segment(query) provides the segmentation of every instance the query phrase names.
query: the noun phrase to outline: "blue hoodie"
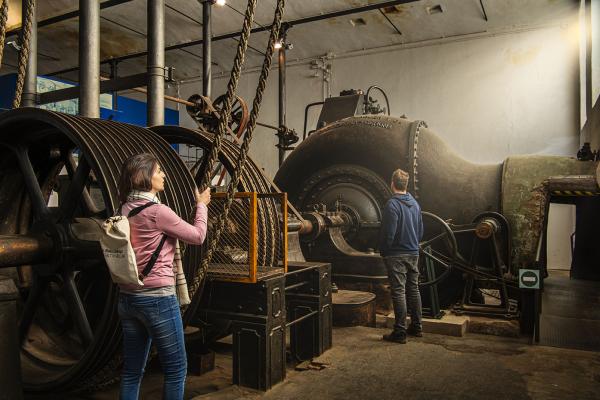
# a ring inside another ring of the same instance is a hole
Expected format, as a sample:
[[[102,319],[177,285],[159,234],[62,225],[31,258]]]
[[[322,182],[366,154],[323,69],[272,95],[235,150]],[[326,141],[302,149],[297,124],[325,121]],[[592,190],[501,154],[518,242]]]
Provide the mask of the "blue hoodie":
[[[406,254],[419,254],[419,242],[422,238],[423,234],[423,227],[420,206],[410,193],[402,194],[395,193],[388,201],[384,208],[380,233],[380,253],[384,257],[396,256]]]

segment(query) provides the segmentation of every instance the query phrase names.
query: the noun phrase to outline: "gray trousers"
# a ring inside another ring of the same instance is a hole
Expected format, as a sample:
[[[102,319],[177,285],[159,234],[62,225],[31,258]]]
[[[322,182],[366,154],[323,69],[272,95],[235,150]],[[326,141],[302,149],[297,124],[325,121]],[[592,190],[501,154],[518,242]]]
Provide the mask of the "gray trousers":
[[[422,308],[418,282],[419,282],[418,255],[407,255],[388,257],[384,257],[384,262],[386,266],[391,289],[391,294],[395,316],[394,332],[404,334],[406,330],[407,302],[411,318],[411,326],[417,330],[422,330]]]

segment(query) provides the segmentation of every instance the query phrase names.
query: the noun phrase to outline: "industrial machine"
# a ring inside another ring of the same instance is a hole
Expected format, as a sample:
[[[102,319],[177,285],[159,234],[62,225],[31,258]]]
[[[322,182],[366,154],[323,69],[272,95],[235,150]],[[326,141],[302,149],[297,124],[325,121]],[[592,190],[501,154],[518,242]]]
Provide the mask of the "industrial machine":
[[[235,359],[244,366],[234,378],[237,383],[265,389],[285,377],[285,330],[289,326],[294,355],[300,359],[317,355],[331,346],[331,278],[341,286],[369,288],[378,294],[380,307],[386,307],[385,271],[376,246],[382,206],[390,194],[387,183],[389,171],[399,167],[411,172],[410,190],[423,205],[426,232],[421,251],[422,287],[438,289],[424,292],[431,307],[458,303],[462,311],[514,317],[528,305],[526,299],[514,288],[516,269],[535,265],[539,260],[544,214],[549,198],[558,190],[588,187],[588,193],[597,193],[595,163],[562,157],[512,157],[498,165],[476,165],[461,159],[420,121],[370,115],[346,118],[316,131],[290,154],[274,180],[289,197],[289,216],[282,200],[267,196],[256,202],[255,237],[257,268],[253,279],[244,269],[229,270],[229,277],[215,270],[211,279],[190,322],[214,338],[233,332],[236,343],[246,343]],[[190,215],[195,177],[201,174],[203,161],[187,167],[169,144],[196,146],[208,154],[214,135],[206,131],[172,127],[155,127],[150,130],[121,123],[76,117],[27,107],[0,115],[1,140],[0,265],[16,282],[22,297],[19,331],[24,382],[28,390],[41,391],[96,387],[112,380],[120,361],[118,354],[120,335],[115,309],[117,292],[108,277],[94,234],[95,224],[113,212],[117,204],[116,184],[120,165],[128,155],[149,150],[157,155],[170,181],[162,200],[181,215]],[[237,192],[281,193],[251,160],[242,172]],[[232,141],[224,141],[213,177],[230,179],[241,149]],[[240,200],[227,225],[230,239],[243,236],[241,216],[247,215]],[[199,267],[203,249],[190,246],[185,252],[184,263],[187,275],[193,277]],[[227,262],[247,266],[249,250],[238,241],[238,249],[221,247]],[[482,290],[495,290],[501,302],[491,305],[480,299]],[[566,171],[578,177],[546,178]],[[52,204],[53,193],[58,193],[58,204]]]
[[[118,290],[110,280],[98,242],[98,225],[118,207],[117,183],[123,161],[132,154],[150,152],[156,154],[169,182],[161,200],[181,216],[192,216],[194,177],[170,144],[185,144],[210,149],[213,138],[211,133],[175,127],[153,127],[154,131],[121,123],[73,116],[32,108],[23,108],[0,115],[1,188],[5,188],[0,196],[0,265],[4,274],[13,278],[21,295],[18,332],[21,344],[21,362],[24,385],[28,391],[41,392],[95,388],[113,380],[121,360],[119,354],[121,336],[116,309]],[[277,192],[251,160],[241,175],[236,198],[221,243],[212,259],[208,282],[195,309],[188,308],[184,316],[197,331],[194,336],[208,341],[234,333],[234,383],[265,390],[284,378],[286,359],[286,329],[290,331],[291,356],[299,360],[310,359],[331,347],[331,315],[330,266],[325,263],[288,262],[286,254],[287,213],[285,195]],[[189,280],[196,276],[206,249],[189,245],[184,251],[184,268]],[[226,170],[239,155],[239,147],[228,142],[219,154],[220,163]],[[219,217],[224,196],[214,195],[210,214]],[[290,230],[298,230],[298,224],[292,224]]]
[[[382,207],[391,194],[388,181],[392,171],[399,167],[410,173],[409,190],[418,200],[425,214],[426,236],[422,244],[420,265],[423,289],[435,287],[438,294],[422,294],[425,304],[436,297],[442,307],[453,306],[459,312],[522,319],[522,329],[531,330],[533,302],[518,290],[518,270],[522,268],[544,268],[545,228],[548,206],[557,192],[570,188],[594,195],[599,193],[595,177],[596,163],[567,157],[543,156],[511,156],[502,163],[485,165],[471,163],[458,156],[423,122],[378,115],[354,115],[354,105],[349,116],[315,131],[290,154],[275,176],[275,183],[287,193],[290,201],[312,225],[312,232],[301,237],[303,253],[307,259],[332,262],[334,283],[347,288],[364,288],[378,294],[379,308],[389,308],[389,297],[385,292],[386,270],[377,251],[377,239]],[[495,301],[484,300],[485,294],[497,297]],[[342,100],[330,103],[345,104]]]
[[[368,94],[356,90],[325,102],[317,129],[292,151],[272,183],[246,155],[269,69],[274,43],[279,34],[283,4],[278,2],[254,105],[250,113],[241,98],[233,99],[252,21],[253,5],[247,14],[227,94],[212,102],[208,96],[179,100],[200,124],[198,130],[159,125],[149,129],[121,123],[28,108],[11,110],[0,115],[0,271],[14,280],[19,293],[18,332],[23,383],[26,391],[46,393],[97,388],[113,381],[120,364],[121,334],[116,311],[117,287],[111,282],[98,245],[97,225],[118,208],[117,183],[122,163],[128,156],[146,151],[156,155],[169,180],[161,200],[181,216],[191,215],[194,186],[215,182],[219,185],[234,182],[227,194],[213,198],[211,229],[221,240],[212,240],[209,248],[190,246],[184,249],[184,268],[194,293],[192,306],[184,311],[184,320],[197,330],[194,336],[207,341],[232,333],[234,340],[234,383],[265,390],[285,378],[286,336],[290,331],[290,355],[297,360],[308,360],[331,347],[331,281],[347,287],[366,287],[377,294],[380,308],[389,303],[384,283],[387,276],[376,247],[382,207],[389,195],[388,178],[392,170],[399,167],[411,173],[410,191],[422,204],[426,233],[421,246],[422,283],[431,315],[438,316],[440,307],[459,302],[458,310],[514,317],[525,309],[528,301],[514,288],[517,269],[539,264],[547,205],[555,191],[568,190],[598,193],[592,161],[581,162],[564,157],[512,157],[497,165],[476,165],[459,158],[423,122],[371,114],[385,111]],[[141,83],[149,85],[149,123],[156,121],[163,94],[155,88],[164,77],[153,72]],[[277,129],[281,157],[299,137],[282,123]],[[84,115],[96,108],[90,100],[99,94],[81,81],[81,105]],[[186,164],[173,149],[174,143],[198,149],[198,159]],[[496,290],[501,302],[489,305],[481,295],[483,290]],[[14,108],[18,108],[24,77],[21,67]],[[98,64],[90,62],[82,71],[96,79],[91,70]],[[151,68],[162,69],[163,60],[155,60]],[[205,83],[210,81],[210,68],[205,67]],[[31,76],[27,79],[26,92],[31,95]],[[567,177],[546,179],[553,175],[567,173]],[[23,30],[30,29],[30,14]],[[26,64],[26,50],[19,65]],[[202,59],[210,67],[210,56]]]

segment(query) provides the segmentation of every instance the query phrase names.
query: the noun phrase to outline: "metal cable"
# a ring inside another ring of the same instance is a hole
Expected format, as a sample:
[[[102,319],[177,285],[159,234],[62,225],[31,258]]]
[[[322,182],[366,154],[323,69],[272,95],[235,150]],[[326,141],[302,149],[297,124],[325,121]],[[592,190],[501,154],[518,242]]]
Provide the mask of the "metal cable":
[[[13,102],[13,108],[19,108],[21,103],[21,99],[24,85],[27,66],[29,55],[31,32],[32,23],[35,6],[35,0],[27,0],[26,11],[24,22],[23,20],[20,37],[20,44],[21,48],[19,52],[18,70],[15,91],[15,96]]]
[[[6,27],[8,16],[8,0],[1,0],[0,13],[0,66],[2,62],[6,31]]]
[[[243,25],[242,34],[237,49],[233,67],[227,89],[226,96],[222,111],[220,114],[218,129],[215,135],[200,184],[202,190],[210,185],[214,163],[217,161],[220,150],[223,137],[227,131],[229,119],[232,107],[233,98],[241,73],[241,69],[244,59],[255,11],[257,0],[249,0],[248,2]],[[191,299],[192,297],[191,312],[185,313],[184,323],[187,324],[197,305],[199,296],[195,296],[198,289],[204,282],[210,258],[206,257],[207,261],[202,263],[202,267],[198,269],[188,287]],[[212,256],[213,251],[208,254]]]
[[[249,119],[249,122],[240,151],[240,156],[232,177],[232,184],[228,188],[228,204],[226,208],[227,213],[230,204],[233,200],[233,193],[245,164],[251,140],[257,121],[272,61],[272,57],[274,52],[274,44],[279,38],[282,17],[285,6],[285,0],[278,0],[273,23],[267,49],[264,60],[258,85]],[[275,258],[275,236],[271,234],[270,253],[266,251],[267,245],[265,239],[265,245],[263,249],[263,254],[270,256],[265,261],[265,265],[272,264]],[[270,223],[266,226],[273,228],[276,226],[272,212],[266,212]]]
[[[194,282],[190,288],[190,293],[192,297],[191,311],[188,315],[193,313],[199,302],[201,297],[204,280],[211,258],[215,251],[226,223],[229,211],[234,200],[234,194],[245,165],[247,159],[247,155],[259,112],[271,65],[275,42],[278,38],[281,25],[281,21],[285,4],[285,0],[278,0],[267,48],[251,112],[247,129],[232,176],[227,188],[227,197],[225,206],[223,212],[218,218],[217,227],[213,236],[206,256],[202,262],[202,267],[194,278]],[[229,113],[228,109],[225,114]]]
[[[244,62],[245,54],[247,49],[248,41],[254,16],[257,0],[249,0],[244,19],[242,33],[237,49],[231,76],[227,86],[226,96],[222,111],[220,114],[218,129],[216,133],[201,181],[200,188],[203,189],[209,186],[211,181],[213,167],[218,157],[221,146],[221,142],[227,130],[234,96],[241,73],[241,68]],[[192,288],[197,285],[194,281]]]

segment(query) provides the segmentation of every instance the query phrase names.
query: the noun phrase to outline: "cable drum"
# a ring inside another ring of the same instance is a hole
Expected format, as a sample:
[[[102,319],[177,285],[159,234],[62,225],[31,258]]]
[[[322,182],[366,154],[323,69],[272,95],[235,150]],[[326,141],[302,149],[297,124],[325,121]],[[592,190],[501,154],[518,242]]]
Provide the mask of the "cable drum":
[[[257,205],[257,212],[258,230],[257,235],[258,257],[257,264],[267,269],[276,268],[280,257],[278,250],[281,246],[283,231],[280,224],[276,220],[280,206],[274,199],[261,199]],[[194,163],[200,164],[195,176],[198,185],[206,167],[206,156],[211,147],[214,135],[204,130],[195,130],[174,126],[159,126],[150,128],[170,144],[183,144],[199,150],[191,152],[200,154]],[[273,185],[254,162],[249,159],[244,168],[237,188],[237,192],[247,192],[270,193],[276,191]],[[223,140],[221,144],[218,160],[223,166],[227,172],[224,181],[228,181],[239,157],[240,149],[234,142]],[[197,272],[197,265],[193,265],[191,270],[186,269],[186,275],[191,276]]]
[[[120,360],[121,333],[116,308],[118,291],[111,281],[97,243],[78,239],[74,232],[85,231],[85,225],[94,218],[101,220],[112,214],[119,205],[117,187],[122,163],[131,155],[146,152],[156,155],[167,177],[165,190],[160,196],[162,202],[184,217],[191,216],[195,203],[193,192],[194,180],[185,165],[169,145],[156,134],[147,129],[120,123],[67,115],[33,108],[21,108],[0,115],[0,243],[5,235],[37,235],[52,241],[52,251],[49,256],[26,266],[12,266],[1,271],[15,277],[22,296],[21,331],[24,337],[21,356],[24,386],[27,391],[62,391],[96,387],[114,379]],[[47,206],[53,192],[58,192],[58,206]],[[188,262],[199,264],[200,260],[188,258]],[[59,174],[64,166],[67,174]],[[7,255],[0,254],[0,260]]]

